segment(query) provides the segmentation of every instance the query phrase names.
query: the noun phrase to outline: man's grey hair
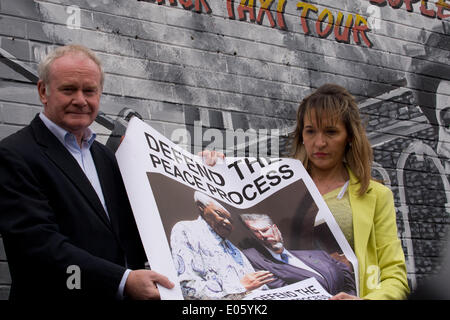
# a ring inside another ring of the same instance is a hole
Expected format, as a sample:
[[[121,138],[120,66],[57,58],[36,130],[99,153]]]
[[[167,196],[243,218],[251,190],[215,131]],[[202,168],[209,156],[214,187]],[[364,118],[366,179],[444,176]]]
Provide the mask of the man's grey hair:
[[[48,86],[49,82],[50,67],[55,60],[68,54],[79,54],[84,55],[88,58],[92,60],[99,68],[101,75],[101,88],[103,88],[104,80],[104,73],[101,62],[94,52],[85,46],[74,44],[64,46],[59,47],[48,54],[40,63],[38,67],[38,72],[40,80],[42,80],[45,85]]]
[[[194,194],[194,200],[195,202],[199,202],[206,206],[211,203],[215,205],[217,207],[222,209],[227,212],[229,211],[227,210],[214,199],[207,195],[201,192],[197,191]]]
[[[252,213],[250,214],[241,214],[240,216],[244,222],[249,221],[265,221],[269,224],[271,225],[274,224],[272,220],[269,215],[265,214],[262,214]]]

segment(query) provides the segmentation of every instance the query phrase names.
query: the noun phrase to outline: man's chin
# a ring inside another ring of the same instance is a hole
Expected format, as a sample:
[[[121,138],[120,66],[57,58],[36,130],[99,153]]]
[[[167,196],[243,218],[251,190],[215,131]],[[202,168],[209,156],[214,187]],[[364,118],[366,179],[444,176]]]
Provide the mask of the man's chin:
[[[232,229],[222,228],[220,228],[220,229],[216,231],[217,230],[215,230],[217,234],[221,236],[222,238],[227,239],[230,235],[232,231]]]
[[[271,245],[272,250],[275,251],[279,251],[283,249],[284,248],[283,243],[279,242],[276,243]]]
[[[65,123],[66,128],[71,129],[67,131],[73,132],[73,131],[77,132],[85,130],[86,128],[90,126],[95,119],[90,118],[92,117],[86,116],[73,116],[68,119]]]

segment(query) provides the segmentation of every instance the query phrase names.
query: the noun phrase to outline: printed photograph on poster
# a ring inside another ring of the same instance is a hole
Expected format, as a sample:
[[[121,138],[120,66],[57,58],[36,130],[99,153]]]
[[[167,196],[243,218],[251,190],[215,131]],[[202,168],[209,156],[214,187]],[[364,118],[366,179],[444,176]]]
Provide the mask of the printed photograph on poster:
[[[160,288],[162,299],[255,299],[286,300],[325,299],[340,292],[357,295],[357,261],[353,252],[300,161],[289,159],[226,158],[224,162],[211,167],[203,163],[202,159],[187,152],[138,119],[132,119],[123,142],[116,154],[141,237],[152,269],[165,275],[178,285],[173,289]]]

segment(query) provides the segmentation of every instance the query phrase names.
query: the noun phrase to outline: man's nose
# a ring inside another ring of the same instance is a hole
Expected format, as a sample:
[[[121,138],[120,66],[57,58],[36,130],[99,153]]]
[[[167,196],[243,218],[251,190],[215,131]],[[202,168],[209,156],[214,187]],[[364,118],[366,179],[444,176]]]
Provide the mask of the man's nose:
[[[263,239],[267,239],[270,238],[270,234],[266,232],[263,232],[259,230],[260,231],[258,231],[260,235]]]
[[[87,101],[85,96],[82,90],[77,90],[74,94],[72,102],[75,105],[82,107],[86,105],[87,105]]]

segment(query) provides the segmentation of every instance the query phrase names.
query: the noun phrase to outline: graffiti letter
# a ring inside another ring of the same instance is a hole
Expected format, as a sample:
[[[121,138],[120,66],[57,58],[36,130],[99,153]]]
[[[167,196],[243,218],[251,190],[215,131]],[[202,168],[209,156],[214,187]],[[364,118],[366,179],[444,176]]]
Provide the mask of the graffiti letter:
[[[304,33],[308,35],[309,33],[310,35],[310,31],[307,24],[306,20],[308,17],[308,15],[309,11],[318,12],[318,8],[311,4],[309,4],[304,2],[300,2],[297,4],[297,8],[299,9],[303,8],[301,16],[301,23]]]
[[[403,3],[403,0],[388,0],[391,7],[395,9],[397,9],[401,7]]]
[[[67,7],[66,11],[69,16],[66,21],[66,26],[70,29],[80,29],[81,25],[81,18],[80,9],[77,5],[74,5]]]
[[[195,11],[199,13],[203,12],[202,11],[202,7],[205,7],[205,12],[207,13],[211,13],[212,11],[209,5],[206,1],[207,0],[196,0],[195,5]]]
[[[430,9],[427,8],[427,6],[428,0],[422,0],[421,3],[420,10],[422,15],[432,18],[434,18],[436,16],[436,12],[434,10]]]
[[[381,7],[386,5],[386,0],[370,0],[370,3],[375,4]]]
[[[438,1],[436,4],[436,5],[438,8],[437,15],[438,19],[444,19],[450,17],[450,14],[443,14],[444,10],[450,10],[450,4],[446,3],[445,0],[438,0]]]
[[[412,4],[419,2],[421,0],[404,0],[404,2],[406,6],[406,10],[409,12],[413,12],[413,8]]]
[[[287,30],[287,27],[283,16],[285,8],[286,2],[286,0],[279,0],[277,7],[277,19],[278,25],[280,29]]]
[[[347,17],[346,23],[344,27],[344,31],[340,35],[340,28],[341,28],[344,17],[343,13],[339,12],[338,11],[338,15],[334,30],[336,41],[346,43],[350,43],[350,32],[352,28],[353,24],[353,15],[351,14]]]
[[[262,22],[264,14],[268,17],[270,24],[272,28],[276,26],[276,24],[271,13],[269,9],[272,4],[274,0],[260,0],[261,4],[261,6],[256,21],[258,24],[262,24]]]
[[[192,0],[179,0],[180,4],[182,5],[184,9],[189,10],[191,10],[193,6],[193,4]]]
[[[324,9],[319,16],[317,21],[316,24],[316,31],[319,36],[320,37],[324,38],[328,37],[331,32],[332,32],[334,23],[334,19],[333,15],[331,11],[327,9]],[[321,28],[321,25],[324,21],[327,16],[328,18],[328,23],[326,27],[322,32]]]
[[[239,20],[244,21],[242,20],[246,20],[246,16],[245,12],[248,12],[250,17],[250,21],[254,22],[255,20],[255,11],[254,0],[241,0],[241,2],[239,6],[238,5],[238,10]],[[245,4],[248,3],[247,5]]]
[[[364,17],[360,16],[361,15],[356,14],[355,25],[354,23],[353,30],[353,35],[355,43],[360,44],[360,40],[359,36],[360,34],[365,43],[370,49],[373,45],[368,38],[366,32],[370,31],[370,30]]]
[[[66,285],[69,290],[77,289],[81,289],[81,274],[80,267],[76,265],[71,265],[67,267],[66,272],[68,274],[72,274],[67,278]]]
[[[368,25],[371,30],[379,30],[381,27],[381,11],[379,7],[372,5],[367,8],[367,12],[369,15],[368,21]]]
[[[228,15],[229,19],[230,19],[234,20],[235,18],[234,7],[234,0],[227,0],[227,7]]]
[[[169,2],[171,6],[175,6],[177,5],[176,0],[169,0]],[[165,0],[156,0],[156,3],[159,5],[161,5],[165,3]],[[140,1],[151,2],[155,2],[155,0],[137,0]]]

